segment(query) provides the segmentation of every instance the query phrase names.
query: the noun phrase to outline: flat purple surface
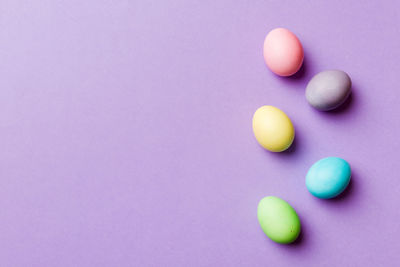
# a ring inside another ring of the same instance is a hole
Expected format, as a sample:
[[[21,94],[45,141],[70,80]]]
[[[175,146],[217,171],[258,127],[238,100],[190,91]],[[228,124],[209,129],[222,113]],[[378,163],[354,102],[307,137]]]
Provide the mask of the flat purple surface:
[[[4,0],[0,6],[0,266],[25,266],[266,266],[394,266],[400,262],[400,209],[399,154],[400,113],[399,63],[400,59],[400,3],[396,1],[227,1],[181,1],[77,0],[53,1]],[[299,213],[303,227],[302,237],[294,245],[286,246],[273,243],[261,232],[256,215],[258,201],[269,194],[286,199]],[[287,27],[299,37],[305,49],[305,66],[295,78],[278,78],[265,67],[262,55],[262,43],[267,32],[276,27]],[[343,69],[352,77],[354,94],[345,107],[336,112],[324,113],[312,109],[305,100],[304,90],[308,80],[319,71],[333,68]],[[296,133],[295,145],[289,152],[277,154],[267,152],[258,145],[252,133],[251,120],[255,109],[266,104],[274,105],[285,111],[294,122]],[[351,186],[340,199],[325,201],[314,198],[305,188],[305,175],[312,163],[325,156],[338,156],[348,160],[354,170]]]

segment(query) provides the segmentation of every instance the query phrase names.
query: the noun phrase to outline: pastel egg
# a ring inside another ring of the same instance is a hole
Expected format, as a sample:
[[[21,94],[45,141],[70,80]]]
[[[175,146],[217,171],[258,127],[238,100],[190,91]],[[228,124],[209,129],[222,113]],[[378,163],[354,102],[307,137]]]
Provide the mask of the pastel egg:
[[[311,79],[306,88],[306,98],[309,104],[315,108],[322,111],[326,111],[334,109],[344,103],[351,93],[351,89],[352,83],[350,78],[348,74],[343,71],[339,70],[327,70],[317,74]]]
[[[282,76],[290,76],[296,73],[300,68],[303,62],[304,55],[303,48],[298,38],[292,32],[287,29],[283,28],[276,28],[268,33],[266,37],[264,42],[263,51],[264,59],[268,67],[276,74]]]
[[[287,115],[281,110],[273,106],[267,106],[263,106],[256,110],[253,117],[253,131],[256,138],[260,145],[266,149],[273,152],[280,152],[285,150],[290,147],[294,139],[295,133],[293,125],[291,121]]]
[[[337,196],[345,190],[349,183],[351,178],[351,168],[348,162],[341,158],[335,157],[328,157],[320,160],[313,164],[309,170],[306,176],[306,186],[310,193],[316,197],[320,198],[325,199],[333,198]]]
[[[263,231],[270,239],[278,243],[285,244],[291,243],[296,240],[300,233],[301,229],[301,224],[298,216],[296,212],[292,207],[292,206],[285,201],[277,197],[269,196],[264,198],[259,202],[258,209],[258,220]]]

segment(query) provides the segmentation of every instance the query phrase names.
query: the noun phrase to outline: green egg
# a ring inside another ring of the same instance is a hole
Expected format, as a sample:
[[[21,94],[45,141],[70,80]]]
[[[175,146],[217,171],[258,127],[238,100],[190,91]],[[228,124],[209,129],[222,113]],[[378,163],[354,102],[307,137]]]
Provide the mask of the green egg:
[[[264,198],[259,202],[258,209],[258,219],[261,227],[265,234],[272,240],[278,243],[285,244],[291,243],[295,241],[299,235],[301,230],[301,226],[299,218],[295,210],[285,201],[277,197],[269,196]]]

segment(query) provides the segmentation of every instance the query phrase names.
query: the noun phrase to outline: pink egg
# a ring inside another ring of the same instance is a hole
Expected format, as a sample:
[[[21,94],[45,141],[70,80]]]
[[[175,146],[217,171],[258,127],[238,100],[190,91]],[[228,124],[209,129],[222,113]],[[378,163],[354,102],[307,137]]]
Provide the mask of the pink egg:
[[[303,62],[304,54],[302,46],[298,38],[290,31],[286,29],[282,28],[276,28],[268,33],[265,39],[264,43],[263,52],[265,61],[268,67],[276,74],[282,76],[290,76],[296,73],[300,68]]]

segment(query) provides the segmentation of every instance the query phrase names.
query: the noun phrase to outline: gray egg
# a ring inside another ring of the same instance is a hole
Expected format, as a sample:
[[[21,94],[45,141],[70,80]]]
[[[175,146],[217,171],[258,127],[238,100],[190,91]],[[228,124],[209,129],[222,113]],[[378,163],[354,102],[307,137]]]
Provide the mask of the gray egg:
[[[351,92],[351,87],[352,83],[350,78],[347,73],[339,70],[327,70],[317,74],[311,79],[306,88],[306,98],[309,104],[315,108],[322,111],[326,111],[334,109],[344,103],[349,96]]]

